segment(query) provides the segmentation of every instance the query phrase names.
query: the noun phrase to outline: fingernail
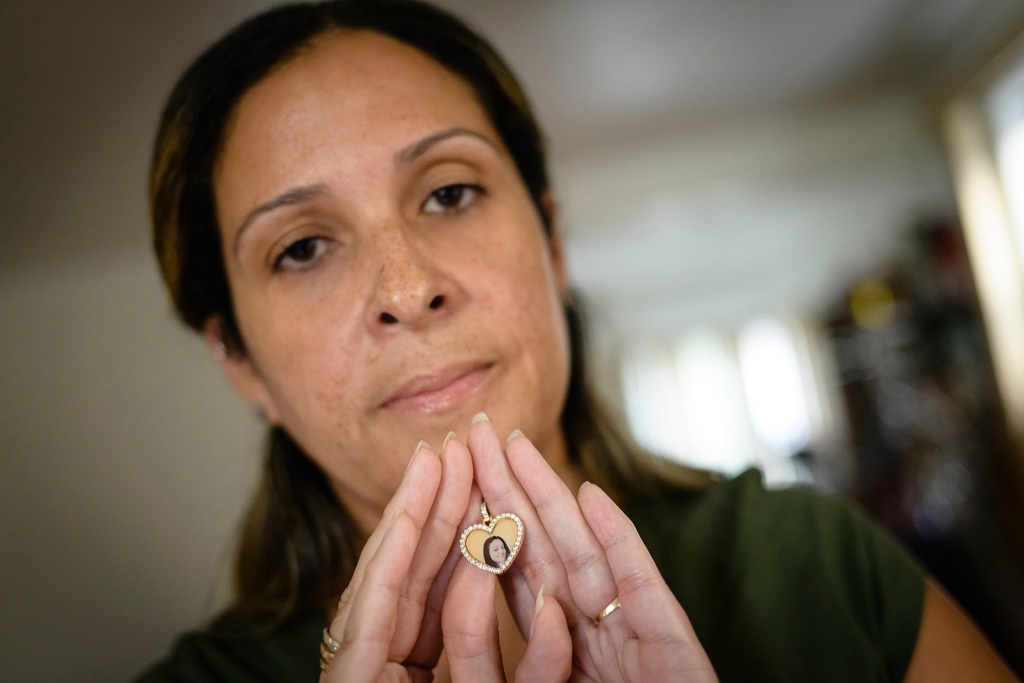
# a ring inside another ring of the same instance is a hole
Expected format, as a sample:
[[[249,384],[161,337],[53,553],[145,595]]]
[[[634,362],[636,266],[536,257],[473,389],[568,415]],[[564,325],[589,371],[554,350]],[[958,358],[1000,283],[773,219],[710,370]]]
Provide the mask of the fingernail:
[[[405,474],[407,474],[412,465],[415,460],[415,456],[421,449],[425,447],[429,449],[430,445],[425,441],[421,440],[417,445],[413,453],[413,455],[408,462],[407,467]]]
[[[588,481],[584,481],[581,485],[579,489],[578,488],[578,493],[583,490],[586,486],[590,485],[590,482]]]
[[[448,442],[452,439],[458,437],[454,431],[450,431],[446,436],[441,450],[443,452]]]
[[[534,615],[540,612],[542,608],[544,603],[545,595],[551,592],[549,587],[545,582],[540,588],[537,595],[535,602]]]
[[[472,419],[471,424],[475,424],[479,422],[484,421],[490,423],[489,419],[485,412],[478,412]]]
[[[523,432],[519,429],[515,429],[507,438],[507,443],[511,442],[515,438],[524,436]]]

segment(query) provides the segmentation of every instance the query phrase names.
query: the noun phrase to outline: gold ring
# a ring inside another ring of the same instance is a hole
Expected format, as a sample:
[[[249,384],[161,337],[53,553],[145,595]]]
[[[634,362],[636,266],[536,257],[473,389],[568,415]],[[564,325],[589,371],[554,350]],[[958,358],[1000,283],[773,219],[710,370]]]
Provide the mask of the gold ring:
[[[595,617],[594,622],[596,626],[606,617],[611,613],[618,609],[621,605],[618,597],[617,597]]]
[[[330,634],[328,628],[324,628],[322,635],[322,640],[332,654],[337,652],[341,648],[341,643],[333,638]]]
[[[320,645],[320,667],[322,671],[326,671],[335,654],[340,648],[341,644],[330,635],[328,628],[324,628],[322,635],[322,641]]]

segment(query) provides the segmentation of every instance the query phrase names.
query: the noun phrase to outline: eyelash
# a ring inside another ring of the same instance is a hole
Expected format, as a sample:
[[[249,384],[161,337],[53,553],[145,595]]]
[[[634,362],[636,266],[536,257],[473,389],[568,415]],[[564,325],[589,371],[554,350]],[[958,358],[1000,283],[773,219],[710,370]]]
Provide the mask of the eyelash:
[[[290,257],[294,259],[296,254],[290,253],[301,245],[306,246],[312,245],[314,249],[313,255],[304,260],[296,261],[297,266],[290,268],[293,270],[301,270],[309,264],[323,253],[323,238],[311,236],[297,240],[286,247],[273,261],[273,271],[280,271],[285,269],[284,260]]]
[[[478,196],[482,196],[486,194],[485,189],[479,185],[468,183],[455,183],[438,188],[433,191],[424,203],[423,210],[428,213],[441,213],[446,214],[457,213],[466,209],[476,200]],[[427,209],[430,202],[435,201],[441,204],[441,194],[447,191],[457,191],[461,193],[469,190],[469,198],[465,200],[465,204],[462,204],[464,200],[462,194],[457,198],[458,206],[452,207],[448,207],[441,205],[441,210],[437,211],[432,211]]]
[[[456,183],[441,187],[433,191],[424,203],[424,210],[429,213],[451,214],[460,212],[468,208],[478,197],[486,194],[485,189],[479,185],[468,183]],[[310,236],[295,241],[288,245],[273,261],[273,270],[277,272],[287,269],[283,262],[288,258],[294,259],[298,255],[292,252],[298,247],[307,247],[312,245],[314,249],[313,254],[303,260],[297,260],[295,266],[288,269],[295,270],[301,270],[322,255],[324,239],[320,237]],[[427,205],[432,201],[442,202],[441,195],[446,192],[458,191],[459,195],[455,198],[458,205],[453,207],[442,206],[440,211],[427,211]],[[463,195],[466,191],[470,191],[468,198]]]

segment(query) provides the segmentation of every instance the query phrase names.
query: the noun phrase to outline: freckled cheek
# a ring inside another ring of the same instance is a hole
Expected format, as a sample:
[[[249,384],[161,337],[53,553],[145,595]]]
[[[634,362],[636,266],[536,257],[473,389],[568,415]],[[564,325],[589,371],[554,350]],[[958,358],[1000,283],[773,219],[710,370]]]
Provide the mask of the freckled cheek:
[[[519,263],[507,268],[503,271],[501,281],[496,284],[489,293],[493,306],[504,314],[508,319],[525,332],[544,333],[550,325],[552,300],[543,266],[538,259],[532,263]]]
[[[553,283],[548,280],[546,267],[538,248],[506,251],[510,258],[488,264],[487,268],[475,274],[475,297],[485,312],[482,326],[490,335],[499,335],[499,342],[508,354],[508,360],[518,365],[525,374],[519,376],[519,382],[547,384],[568,366],[564,351],[562,313],[556,293],[552,292]]]
[[[355,376],[354,342],[351,338],[351,322],[335,312],[324,309],[308,309],[287,305],[275,306],[271,305],[259,312],[253,353],[269,383],[275,387],[279,396],[292,406],[294,414],[303,415],[305,411],[319,412],[328,411],[339,417],[347,412],[340,403],[357,395],[351,382]]]

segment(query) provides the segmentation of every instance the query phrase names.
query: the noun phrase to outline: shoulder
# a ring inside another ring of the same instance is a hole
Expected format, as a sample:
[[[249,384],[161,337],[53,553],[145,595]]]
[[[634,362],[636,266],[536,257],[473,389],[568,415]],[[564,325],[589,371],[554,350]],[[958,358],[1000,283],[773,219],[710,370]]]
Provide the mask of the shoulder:
[[[732,648],[742,639],[778,653],[778,658],[812,668],[847,660],[871,661],[881,680],[901,680],[915,645],[923,607],[924,575],[920,567],[891,537],[852,505],[804,486],[772,491],[764,489],[759,472],[752,470],[700,493],[676,493],[630,505],[627,509],[672,590],[688,612],[699,635]],[[800,668],[787,674],[807,679],[807,669]],[[876,680],[865,670],[863,680]],[[779,662],[761,662],[769,668]]]
[[[693,566],[696,560],[728,560],[735,575],[756,571],[759,565],[785,566],[794,569],[812,566],[836,580],[844,577],[844,583],[862,578],[858,573],[867,570],[884,575],[903,572],[911,574],[917,584],[923,581],[923,573],[917,564],[893,538],[852,504],[805,486],[776,490],[765,490],[758,470],[749,470],[741,475],[700,492],[680,492],[636,502],[626,508],[658,563],[673,569]],[[690,558],[677,557],[685,549]]]
[[[269,632],[263,632],[251,623],[240,621],[214,632],[192,632],[184,634],[175,643],[169,655],[136,678],[133,683],[205,683],[214,681],[232,683],[292,682],[316,680],[319,675],[318,645],[321,631],[326,622],[321,616],[310,616],[291,620]]]

